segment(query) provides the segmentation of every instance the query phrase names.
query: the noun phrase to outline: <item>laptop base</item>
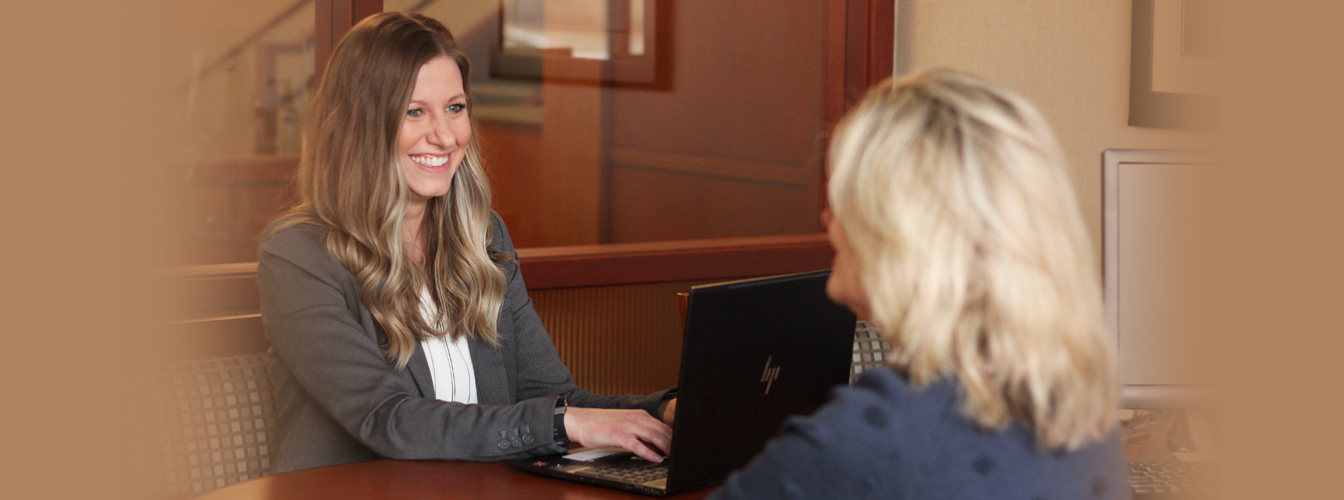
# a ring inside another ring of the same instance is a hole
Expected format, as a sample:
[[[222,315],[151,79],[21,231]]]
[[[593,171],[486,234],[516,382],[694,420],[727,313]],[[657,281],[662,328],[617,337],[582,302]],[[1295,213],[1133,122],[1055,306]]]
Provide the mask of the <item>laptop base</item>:
[[[572,481],[628,491],[650,496],[663,497],[685,491],[668,491],[667,486],[667,475],[671,465],[667,462],[654,464],[638,457],[632,453],[618,448],[576,449],[571,453],[545,456],[510,462],[511,466],[522,471]],[[587,452],[609,452],[604,456],[590,460],[574,460],[566,458]]]

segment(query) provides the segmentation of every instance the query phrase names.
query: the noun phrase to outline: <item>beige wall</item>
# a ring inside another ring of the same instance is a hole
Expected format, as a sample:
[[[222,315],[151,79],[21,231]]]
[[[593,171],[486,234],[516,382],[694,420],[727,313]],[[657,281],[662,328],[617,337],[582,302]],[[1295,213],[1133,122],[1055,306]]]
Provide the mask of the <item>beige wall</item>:
[[[1101,205],[1101,151],[1113,148],[1203,148],[1212,138],[1189,132],[1128,126],[1131,0],[1034,0],[1030,2],[1007,0],[897,0],[896,71],[901,72],[943,66],[968,71],[1016,91],[1038,106],[1053,126],[1065,153],[1082,212],[1096,248],[1100,247]]]

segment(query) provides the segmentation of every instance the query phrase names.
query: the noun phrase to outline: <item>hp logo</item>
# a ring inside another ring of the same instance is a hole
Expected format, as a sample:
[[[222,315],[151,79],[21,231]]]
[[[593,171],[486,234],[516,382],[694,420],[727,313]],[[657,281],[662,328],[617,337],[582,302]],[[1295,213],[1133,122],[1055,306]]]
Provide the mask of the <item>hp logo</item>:
[[[773,357],[772,355],[767,358],[767,362],[760,382],[766,383],[765,394],[768,395],[773,382],[778,378],[781,367],[777,366],[771,368],[771,362]]]

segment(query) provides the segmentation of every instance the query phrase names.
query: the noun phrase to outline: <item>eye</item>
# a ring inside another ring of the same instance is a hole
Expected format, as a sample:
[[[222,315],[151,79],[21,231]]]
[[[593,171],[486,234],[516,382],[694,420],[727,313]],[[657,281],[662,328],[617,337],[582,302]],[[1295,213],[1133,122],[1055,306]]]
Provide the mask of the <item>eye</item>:
[[[463,111],[467,108],[467,105],[463,103],[456,103],[451,105],[447,108],[450,112],[455,113],[459,113]]]
[[[423,114],[423,110],[418,108],[413,108],[407,111],[407,116],[412,117],[418,117]]]

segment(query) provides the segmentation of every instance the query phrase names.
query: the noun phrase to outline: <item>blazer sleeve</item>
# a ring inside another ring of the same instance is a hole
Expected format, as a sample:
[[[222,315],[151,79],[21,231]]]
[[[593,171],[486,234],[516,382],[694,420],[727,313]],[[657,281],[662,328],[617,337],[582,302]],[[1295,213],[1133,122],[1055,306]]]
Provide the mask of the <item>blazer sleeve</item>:
[[[400,459],[502,460],[563,451],[551,438],[549,429],[556,397],[542,397],[541,391],[530,391],[534,396],[509,405],[459,404],[424,397],[396,371],[379,346],[377,326],[360,304],[353,275],[327,256],[323,243],[325,231],[310,225],[298,225],[268,234],[259,250],[258,284],[266,335],[278,357],[307,396],[362,445],[381,456]],[[314,449],[324,448],[322,443],[312,443]]]
[[[570,372],[560,359],[551,338],[545,329],[534,308],[519,268],[517,254],[508,235],[507,229],[498,215],[492,212],[493,231],[492,248],[511,256],[513,261],[505,265],[508,289],[502,314],[511,314],[513,329],[509,334],[517,340],[517,394],[520,399],[564,395],[571,406],[599,408],[643,409],[655,418],[659,418],[658,409],[662,401],[673,394],[666,390],[647,395],[599,396],[576,386]]]

